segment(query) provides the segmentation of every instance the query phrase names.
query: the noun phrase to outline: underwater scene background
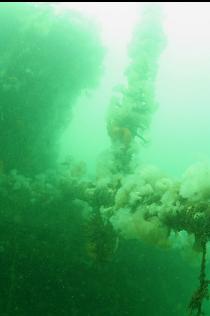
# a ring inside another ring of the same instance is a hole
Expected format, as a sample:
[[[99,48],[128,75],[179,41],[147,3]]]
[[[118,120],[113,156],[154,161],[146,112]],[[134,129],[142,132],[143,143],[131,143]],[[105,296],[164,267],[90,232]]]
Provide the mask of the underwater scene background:
[[[210,176],[209,147],[210,127],[209,122],[210,46],[209,29],[210,5],[195,3],[74,3],[0,3],[0,247],[0,316],[66,316],[124,316],[208,315],[210,311],[208,285],[210,276],[208,246],[210,235]]]

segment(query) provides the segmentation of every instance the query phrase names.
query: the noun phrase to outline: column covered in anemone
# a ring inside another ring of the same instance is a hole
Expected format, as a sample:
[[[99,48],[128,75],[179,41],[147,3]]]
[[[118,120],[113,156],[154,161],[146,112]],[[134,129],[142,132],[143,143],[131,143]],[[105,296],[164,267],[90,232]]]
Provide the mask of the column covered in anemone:
[[[126,75],[127,81],[125,85],[119,87],[118,92],[112,99],[109,108],[107,119],[107,128],[112,144],[112,148],[113,172],[118,172],[129,173],[133,157],[138,152],[141,145],[147,142],[147,134],[151,121],[152,115],[157,106],[157,102],[155,98],[155,86],[158,67],[158,63],[161,53],[165,46],[165,38],[162,26],[162,17],[160,9],[156,4],[151,4],[144,8],[141,20],[136,27],[131,44],[129,48],[129,52],[130,62],[126,71]]]

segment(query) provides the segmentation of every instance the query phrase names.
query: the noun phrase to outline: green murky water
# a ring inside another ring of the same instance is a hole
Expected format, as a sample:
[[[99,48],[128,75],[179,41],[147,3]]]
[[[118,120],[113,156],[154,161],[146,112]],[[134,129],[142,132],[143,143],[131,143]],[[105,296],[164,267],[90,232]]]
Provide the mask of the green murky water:
[[[189,32],[193,16],[188,20],[186,13],[189,7],[176,4],[174,16],[160,5],[140,5],[136,20],[128,22],[130,30],[124,43],[123,29],[119,27],[116,43],[104,41],[100,24],[89,15],[73,9],[58,10],[59,5],[26,3],[1,3],[0,8],[0,264],[0,315],[5,316],[140,316],[179,316],[189,315],[188,304],[199,283],[200,263],[203,244],[210,239],[210,191],[209,134],[209,69],[207,34],[198,41],[200,33]],[[193,300],[192,315],[203,315],[202,310],[208,313],[209,308],[205,293]],[[202,23],[198,18],[198,30],[207,27],[208,9]],[[176,37],[176,16],[180,16],[180,29],[184,34]],[[103,3],[104,16],[108,21],[111,4]],[[208,278],[208,252],[203,264]],[[119,13],[124,4],[118,3]],[[112,28],[108,22],[110,35]]]

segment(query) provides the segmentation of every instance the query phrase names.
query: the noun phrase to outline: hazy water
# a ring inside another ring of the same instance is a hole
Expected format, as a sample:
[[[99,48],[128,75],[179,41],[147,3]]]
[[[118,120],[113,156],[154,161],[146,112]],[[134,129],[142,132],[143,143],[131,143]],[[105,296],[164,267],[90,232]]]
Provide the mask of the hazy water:
[[[209,112],[209,87],[210,77],[209,73],[210,63],[209,59],[210,51],[209,19],[210,7],[208,3],[173,3],[163,4],[164,12],[164,23],[167,40],[167,45],[160,60],[156,92],[159,103],[159,107],[154,116],[151,128],[151,143],[145,151],[145,160],[154,163],[171,174],[180,176],[189,165],[198,160],[206,159],[209,155],[210,151],[209,143],[210,129],[208,122]],[[106,148],[108,144],[104,123],[106,110],[112,87],[116,84],[123,81],[122,75],[127,63],[126,58],[126,48],[137,18],[135,4],[126,4],[129,18],[127,25],[128,30],[124,37],[122,36],[125,26],[123,19],[123,14],[119,14],[116,5],[111,9],[113,16],[111,22],[109,15],[104,14],[103,19],[99,15],[105,26],[109,39],[107,43],[110,54],[107,58],[106,69],[102,83],[95,96],[89,98],[82,103],[88,102],[87,109],[82,109],[82,105],[76,108],[73,121],[70,127],[69,146],[75,156],[86,159],[92,170],[94,169],[92,162],[96,157],[102,148]],[[85,129],[81,128],[81,122],[89,128]],[[86,145],[89,139],[91,148],[87,149]],[[114,36],[109,29],[112,24]],[[120,13],[125,11],[120,4]],[[77,140],[73,137],[74,131],[77,135]],[[96,5],[95,16],[98,13]],[[105,3],[104,8],[109,7]],[[84,7],[83,12],[88,10]]]
[[[102,265],[95,265],[84,253],[84,246],[87,242],[82,222],[81,209],[88,207],[75,200],[74,192],[64,189],[58,192],[54,189],[57,182],[41,176],[35,181],[38,188],[32,189],[25,179],[19,178],[16,184],[14,175],[5,186],[1,185],[0,206],[1,225],[0,234],[0,260],[1,264],[0,283],[0,315],[9,316],[55,316],[59,315],[86,316],[135,316],[139,315],[152,316],[182,316],[187,315],[186,307],[194,290],[198,284],[199,267],[197,259],[176,249],[172,250],[160,249],[139,241],[120,239],[118,247],[112,258]],[[154,115],[150,131],[151,143],[141,152],[140,161],[153,163],[171,175],[179,177],[191,163],[210,156],[209,144],[210,126],[208,122],[210,115],[209,105],[210,99],[210,35],[208,31],[210,24],[210,4],[163,4],[165,15],[165,30],[168,42],[160,60],[156,91],[159,107]],[[111,145],[106,130],[106,115],[113,87],[125,80],[124,71],[128,62],[127,50],[134,26],[141,12],[141,6],[135,3],[117,4],[85,4],[79,3],[79,10],[95,18],[102,24],[102,40],[105,50],[103,71],[99,72],[98,84],[90,89],[76,90],[69,123],[61,137],[58,161],[62,161],[66,156],[71,155],[78,161],[83,160],[87,163],[89,175],[94,175],[99,154]],[[27,129],[20,111],[14,119],[18,130],[24,139]],[[18,104],[24,104],[31,92],[25,91],[21,100]],[[51,72],[42,85],[47,90],[47,82],[54,80]],[[10,58],[10,53],[6,56],[1,53],[3,67]],[[31,126],[36,126],[36,115],[28,120]],[[5,161],[0,158],[0,171],[3,175]],[[12,86],[15,79],[9,74],[6,79]],[[4,105],[9,103],[7,97],[1,92]],[[38,94],[42,99],[45,92],[39,87]],[[22,147],[17,146],[17,158]],[[41,29],[43,34],[47,34],[45,28]],[[35,146],[35,142],[31,144],[31,151]],[[33,82],[28,89],[34,89]],[[4,128],[6,138],[8,129]],[[75,3],[69,6],[77,8]],[[31,103],[37,95],[31,97]],[[2,125],[5,119],[1,115]],[[32,200],[29,192],[33,191]],[[43,145],[48,149],[49,143]],[[2,145],[2,156],[5,151]],[[23,51],[25,43],[21,43]]]

